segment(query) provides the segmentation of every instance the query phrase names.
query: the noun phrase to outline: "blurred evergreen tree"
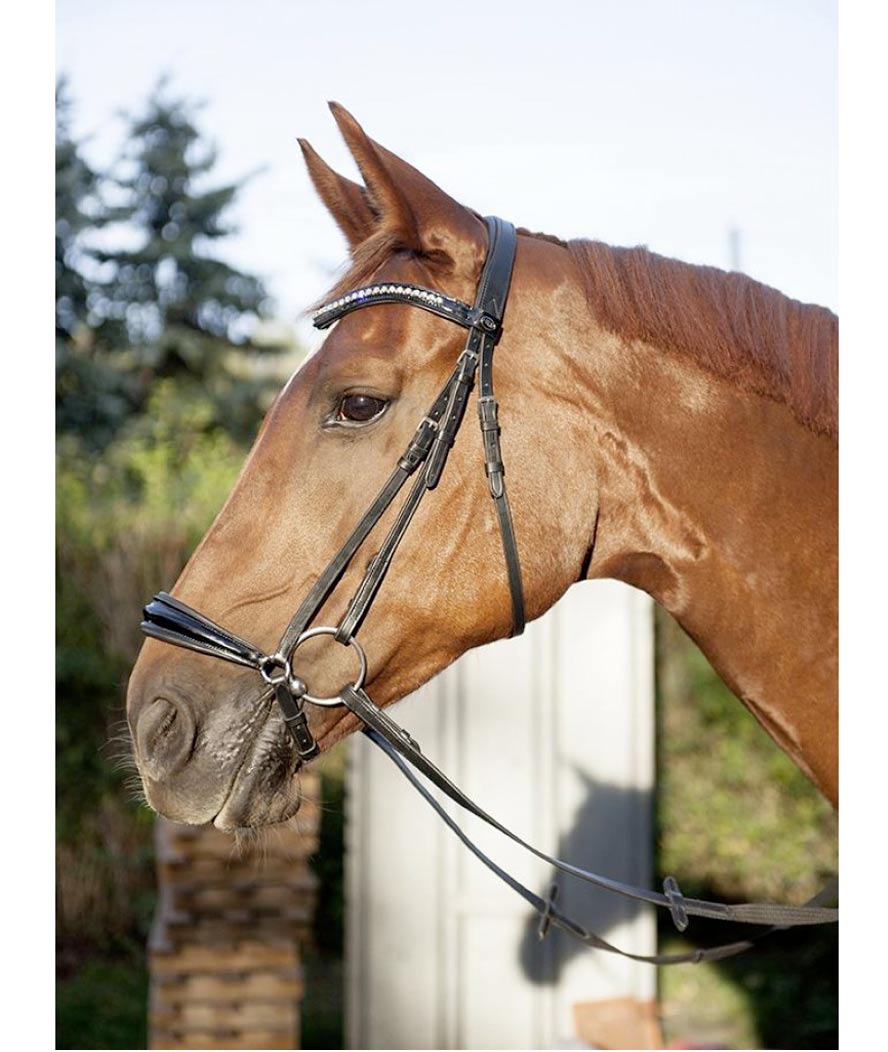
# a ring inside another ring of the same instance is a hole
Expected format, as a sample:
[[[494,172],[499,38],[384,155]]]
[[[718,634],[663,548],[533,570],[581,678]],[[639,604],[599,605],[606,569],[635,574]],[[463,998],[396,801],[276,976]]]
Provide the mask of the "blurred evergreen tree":
[[[128,387],[126,375],[114,367],[106,340],[90,318],[90,304],[98,265],[89,244],[89,235],[107,224],[108,212],[101,195],[101,178],[82,157],[81,146],[71,135],[72,102],[65,79],[59,79],[56,88],[56,216],[55,239],[56,312],[56,417],[58,431],[79,433],[92,445],[105,443],[133,409],[133,393]]]
[[[107,333],[113,330],[118,345],[128,347],[127,365],[138,381],[143,402],[159,378],[174,378],[186,389],[193,385],[218,408],[213,426],[221,426],[239,438],[251,438],[270,395],[281,379],[258,366],[258,358],[283,351],[286,343],[255,341],[258,323],[269,316],[272,304],[261,281],[227,264],[213,251],[219,241],[237,230],[227,217],[247,178],[218,186],[210,180],[218,154],[202,137],[194,121],[195,106],[186,100],[168,97],[164,81],[159,82],[142,115],[130,116],[123,175],[114,181],[122,201],[109,215],[136,241],[132,248],[115,247],[96,252],[96,258],[111,271],[111,278],[98,287],[90,301],[90,319]]]
[[[84,326],[87,310],[88,285],[78,265],[79,238],[83,231],[97,221],[98,177],[81,155],[79,143],[73,140],[70,129],[72,105],[65,79],[60,79],[56,86],[56,225],[55,248],[56,286],[56,333],[59,338],[70,341],[77,337],[79,327]]]
[[[159,379],[173,378],[183,400],[208,400],[216,408],[207,428],[222,427],[239,440],[249,440],[281,379],[279,372],[259,363],[292,347],[288,340],[259,339],[260,323],[270,315],[272,305],[262,281],[227,264],[214,251],[220,240],[236,231],[227,217],[247,179],[215,186],[211,175],[218,155],[196,128],[193,103],[169,97],[161,80],[141,115],[128,117],[127,145],[116,176],[96,172],[83,157],[82,146],[71,134],[72,103],[63,79],[56,91],[56,275],[57,431],[72,433],[88,448],[102,451],[127,422],[143,412]]]

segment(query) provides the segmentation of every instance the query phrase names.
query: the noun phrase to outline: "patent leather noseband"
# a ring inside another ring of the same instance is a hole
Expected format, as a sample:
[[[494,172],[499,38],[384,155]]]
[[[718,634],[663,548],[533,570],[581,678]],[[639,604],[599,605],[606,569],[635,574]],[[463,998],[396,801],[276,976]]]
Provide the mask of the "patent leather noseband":
[[[363,722],[366,735],[383,750],[464,844],[540,914],[540,937],[553,925],[590,945],[639,960],[661,964],[720,959],[742,951],[763,935],[784,927],[835,922],[839,911],[819,904],[836,896],[832,885],[804,907],[749,903],[729,905],[684,897],[673,877],[666,878],[663,893],[639,888],[580,869],[537,850],[484,811],[447,778],[422,752],[412,737],[375,704],[363,688],[368,662],[356,635],[373,602],[423,496],[438,485],[477,378],[479,422],[483,440],[486,473],[501,537],[510,596],[513,635],[521,634],[525,625],[525,607],[519,555],[506,488],[493,376],[493,356],[502,331],[517,242],[515,227],[497,217],[487,217],[488,251],[472,306],[441,292],[403,283],[381,283],[358,288],[321,307],[314,316],[314,325],[322,330],[355,310],[388,303],[405,304],[431,312],[468,330],[467,340],[451,374],[376,497],[315,582],[284,631],[275,652],[267,654],[167,593],[160,592],[145,608],[142,631],[150,637],[256,670],[276,700],[302,761],[308,761],[320,751],[307,722],[305,706],[345,706]],[[556,909],[554,890],[546,901],[519,883],[472,842],[409,767],[413,767],[455,803],[557,869],[612,892],[668,910],[678,930],[686,929],[690,915],[769,926],[765,931],[742,941],[688,953],[646,956],[623,952]],[[323,634],[354,650],[359,667],[354,681],[329,698],[314,695],[298,674],[298,649],[305,641]],[[338,626],[312,626],[315,618],[374,527],[412,476],[413,482],[377,554],[372,559]]]

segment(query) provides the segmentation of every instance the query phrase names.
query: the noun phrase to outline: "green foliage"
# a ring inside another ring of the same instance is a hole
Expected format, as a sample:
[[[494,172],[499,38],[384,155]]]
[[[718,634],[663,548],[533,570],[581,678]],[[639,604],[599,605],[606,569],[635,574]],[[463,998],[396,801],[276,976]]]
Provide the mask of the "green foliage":
[[[64,80],[56,85],[56,331],[68,338],[73,338],[78,326],[83,324],[86,314],[87,285],[78,265],[78,239],[82,233],[94,220],[88,204],[96,199],[98,178],[81,155],[80,146],[70,135],[70,101]]]
[[[147,538],[174,537],[182,550],[192,547],[200,538],[230,490],[246,450],[223,431],[213,427],[215,409],[211,401],[195,387],[164,379],[156,385],[142,415],[132,418],[103,456],[97,457],[73,439],[59,441],[59,470],[57,480],[57,515],[66,537],[103,550],[121,542],[123,534],[137,533]]]
[[[81,145],[71,135],[72,104],[66,82],[62,78],[56,86],[56,220],[55,235],[56,329],[58,333],[70,339],[76,335],[77,329],[85,324],[89,284],[81,272],[82,258],[86,251],[80,240],[82,234],[101,221],[99,217],[100,205],[98,194],[99,177],[82,156]]]
[[[90,236],[106,225],[107,211],[101,196],[102,177],[83,159],[82,144],[71,135],[72,104],[65,81],[60,79],[56,91],[56,226],[55,230],[57,427],[64,432],[91,436],[96,443],[103,444],[132,410],[134,402],[134,385],[131,377],[115,367],[97,332],[89,323],[89,305],[94,282],[87,276],[96,263],[90,247]]]
[[[148,977],[143,947],[132,947],[129,954],[110,960],[89,961],[77,974],[60,980],[57,989],[56,1049],[141,1049],[147,1047],[147,1007]]]
[[[169,97],[161,81],[142,114],[130,117],[124,175],[116,180],[125,202],[114,213],[137,236],[136,248],[117,248],[97,254],[112,273],[111,279],[97,287],[91,300],[91,314],[104,325],[117,325],[118,343],[132,348],[134,363],[149,385],[157,376],[196,379],[218,409],[214,422],[244,438],[257,422],[257,402],[268,388],[269,378],[249,378],[235,362],[246,353],[255,357],[284,349],[282,344],[258,344],[250,338],[259,320],[269,314],[270,300],[260,280],[228,265],[211,250],[214,243],[236,231],[227,216],[246,180],[222,185],[207,185],[216,161],[216,150],[203,140],[194,121],[195,107],[186,100]]]

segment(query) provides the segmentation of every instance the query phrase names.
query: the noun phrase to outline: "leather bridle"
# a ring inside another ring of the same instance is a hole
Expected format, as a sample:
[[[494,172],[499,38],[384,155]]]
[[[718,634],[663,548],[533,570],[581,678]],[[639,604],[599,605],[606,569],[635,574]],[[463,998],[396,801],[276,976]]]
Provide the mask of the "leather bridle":
[[[286,628],[274,653],[267,654],[167,593],[161,592],[145,607],[142,632],[156,639],[254,669],[261,675],[278,704],[302,762],[320,752],[306,719],[305,706],[345,706],[364,723],[364,733],[385,753],[467,847],[540,914],[540,937],[553,925],[592,946],[643,961],[660,964],[720,959],[743,951],[764,935],[790,926],[837,922],[839,910],[819,905],[837,896],[833,884],[804,906],[748,903],[730,905],[683,897],[673,876],[665,879],[663,893],[643,889],[572,866],[533,847],[481,809],[424,756],[412,737],[373,702],[363,687],[367,669],[366,656],[356,636],[391,565],[394,555],[424,495],[437,486],[478,376],[478,412],[484,447],[485,469],[501,536],[512,606],[512,635],[521,634],[526,623],[520,562],[505,483],[497,408],[493,387],[493,355],[502,330],[517,242],[514,226],[496,217],[487,217],[488,250],[473,306],[430,288],[391,282],[364,286],[322,306],[313,317],[316,328],[325,329],[352,311],[383,303],[402,303],[425,310],[468,329],[466,344],[454,368],[386,483],[313,585]],[[669,910],[676,927],[683,932],[691,915],[768,926],[767,930],[739,942],[677,954],[645,956],[623,952],[555,908],[556,887],[545,901],[518,882],[476,846],[417,777],[411,766],[455,803],[557,869],[612,892]],[[296,673],[296,652],[305,641],[324,634],[356,652],[360,668],[355,681],[330,698],[313,695]],[[413,482],[378,552],[372,559],[338,626],[312,627],[312,623],[366,539],[411,476]]]

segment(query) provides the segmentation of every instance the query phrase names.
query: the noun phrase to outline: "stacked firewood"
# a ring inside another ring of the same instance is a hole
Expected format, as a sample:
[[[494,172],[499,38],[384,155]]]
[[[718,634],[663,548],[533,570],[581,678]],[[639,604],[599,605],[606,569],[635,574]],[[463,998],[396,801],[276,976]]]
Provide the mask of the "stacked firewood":
[[[317,881],[307,861],[317,851],[320,813],[318,776],[308,773],[300,778],[305,801],[294,819],[268,830],[253,842],[240,843],[212,826],[185,826],[159,818],[155,827],[159,899],[150,941],[149,1048],[155,1049],[299,1049],[299,1009],[303,994],[301,946],[310,930],[317,896]]]

